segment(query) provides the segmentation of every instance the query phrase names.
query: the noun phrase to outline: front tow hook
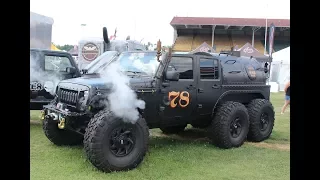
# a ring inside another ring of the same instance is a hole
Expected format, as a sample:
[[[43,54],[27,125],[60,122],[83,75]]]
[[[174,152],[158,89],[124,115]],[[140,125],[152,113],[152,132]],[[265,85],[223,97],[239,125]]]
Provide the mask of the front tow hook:
[[[47,115],[46,114],[45,118],[54,120],[54,121],[58,120],[58,115],[54,113],[51,113]]]
[[[59,130],[60,129],[64,129],[65,127],[65,118],[60,118],[58,125]]]
[[[59,129],[65,129],[65,118],[63,117],[58,118],[58,115],[55,113],[51,113],[45,116],[46,119],[50,119],[56,121],[59,119],[58,126]]]

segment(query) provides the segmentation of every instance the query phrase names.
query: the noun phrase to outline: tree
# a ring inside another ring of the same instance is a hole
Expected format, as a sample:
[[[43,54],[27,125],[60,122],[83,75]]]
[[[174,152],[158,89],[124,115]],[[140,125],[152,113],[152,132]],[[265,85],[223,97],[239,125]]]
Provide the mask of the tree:
[[[57,48],[61,50],[67,51],[67,52],[74,48],[74,45],[65,44],[65,45],[60,46],[62,45],[56,45]]]

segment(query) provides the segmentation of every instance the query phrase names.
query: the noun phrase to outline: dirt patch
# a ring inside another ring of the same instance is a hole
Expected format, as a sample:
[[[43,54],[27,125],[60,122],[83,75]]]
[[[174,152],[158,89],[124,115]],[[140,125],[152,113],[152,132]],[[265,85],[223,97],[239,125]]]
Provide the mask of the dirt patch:
[[[206,136],[205,132],[203,130],[197,129],[186,129],[185,131],[181,132],[178,134],[172,134],[168,135],[164,134],[161,132],[150,132],[151,136],[156,137],[161,137],[173,139],[177,140],[188,141],[195,141],[208,142],[209,140]]]
[[[30,124],[41,124],[41,121],[37,120],[30,120]]]
[[[281,150],[286,151],[290,151],[290,144],[283,144],[271,143],[267,143],[263,142],[257,143],[247,142],[247,144],[254,145],[252,146],[267,148]]]
[[[186,141],[208,142],[210,141],[200,129],[200,131],[196,129],[189,129],[184,132],[177,134],[167,135],[160,132],[151,132],[151,136],[156,137],[170,138],[171,139]],[[257,147],[274,149],[279,150],[286,151],[290,151],[290,144],[286,144],[270,143],[262,142],[258,143],[246,142],[244,143],[249,144]]]

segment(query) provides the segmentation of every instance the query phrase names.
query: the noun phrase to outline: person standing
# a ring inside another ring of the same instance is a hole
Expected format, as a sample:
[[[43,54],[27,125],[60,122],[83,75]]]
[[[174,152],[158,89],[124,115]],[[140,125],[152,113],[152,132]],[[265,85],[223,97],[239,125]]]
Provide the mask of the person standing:
[[[281,114],[284,114],[285,110],[290,103],[290,81],[288,81],[285,85],[284,92],[285,90],[285,102],[281,110]]]

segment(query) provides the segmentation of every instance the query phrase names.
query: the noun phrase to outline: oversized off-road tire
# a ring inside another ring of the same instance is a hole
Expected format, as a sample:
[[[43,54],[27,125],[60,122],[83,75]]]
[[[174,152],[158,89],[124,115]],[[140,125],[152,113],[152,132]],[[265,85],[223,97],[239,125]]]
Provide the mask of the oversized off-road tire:
[[[272,132],[274,124],[275,116],[274,108],[273,107],[270,101],[269,101],[265,99],[253,99],[248,105],[248,109],[250,125],[249,127],[248,140],[255,142],[260,142],[269,138]]]
[[[129,122],[127,123],[120,118],[116,117],[110,110],[102,110],[91,119],[86,129],[84,137],[84,147],[88,160],[98,169],[104,172],[121,171],[130,170],[137,167],[142,161],[148,149],[149,130],[145,120],[141,116],[134,124]]]
[[[66,129],[59,129],[58,126],[58,121],[55,121],[51,119],[45,118],[42,125],[44,133],[49,140],[56,145],[60,146],[64,145],[68,145],[70,146],[74,145],[78,145],[82,144],[83,140],[83,135],[77,133]]]
[[[246,108],[242,103],[228,101],[218,106],[215,114],[211,124],[208,129],[208,135],[214,145],[218,147],[227,149],[229,148],[238,147],[242,145],[246,139],[248,133],[249,127],[249,117],[248,112]]]
[[[172,134],[179,133],[183,131],[184,131],[184,130],[186,126],[187,125],[181,125],[177,126],[168,126],[160,127],[160,130],[165,134]]]

